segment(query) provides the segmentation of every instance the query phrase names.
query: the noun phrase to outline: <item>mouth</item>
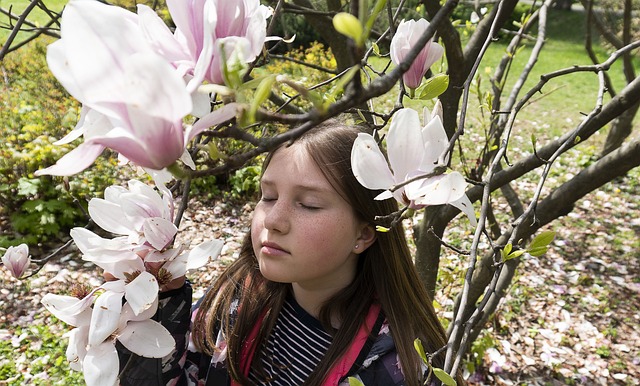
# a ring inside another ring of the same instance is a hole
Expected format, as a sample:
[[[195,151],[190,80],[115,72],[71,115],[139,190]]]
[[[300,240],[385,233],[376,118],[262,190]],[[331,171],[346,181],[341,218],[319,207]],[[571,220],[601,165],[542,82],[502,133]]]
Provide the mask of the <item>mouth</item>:
[[[271,255],[275,256],[280,255],[289,254],[289,252],[276,243],[268,241],[266,241],[262,243],[261,252],[267,255]]]

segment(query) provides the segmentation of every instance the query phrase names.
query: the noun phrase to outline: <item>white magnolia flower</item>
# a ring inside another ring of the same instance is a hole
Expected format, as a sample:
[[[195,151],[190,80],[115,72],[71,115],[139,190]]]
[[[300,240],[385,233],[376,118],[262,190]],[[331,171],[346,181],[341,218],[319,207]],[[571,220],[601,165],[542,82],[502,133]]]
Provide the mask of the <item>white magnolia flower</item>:
[[[373,136],[363,133],[359,134],[353,146],[351,158],[352,170],[357,180],[365,187],[372,190],[385,189],[376,199],[385,199],[393,197],[402,204],[415,208],[431,205],[451,204],[466,213],[473,225],[476,221],[474,210],[465,192],[466,181],[459,172],[437,173],[436,167],[440,166],[439,159],[448,147],[448,139],[439,115],[425,111],[426,126],[422,127],[418,114],[415,110],[405,108],[398,111],[392,120],[386,140],[389,164],[385,158]],[[444,165],[448,160],[448,154],[444,161]]]

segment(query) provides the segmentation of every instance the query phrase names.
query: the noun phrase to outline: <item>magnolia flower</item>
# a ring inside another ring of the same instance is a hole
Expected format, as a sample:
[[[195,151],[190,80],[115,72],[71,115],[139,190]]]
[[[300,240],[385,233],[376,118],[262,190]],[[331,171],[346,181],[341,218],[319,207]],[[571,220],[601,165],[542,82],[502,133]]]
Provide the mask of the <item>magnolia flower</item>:
[[[429,22],[424,19],[419,19],[418,21],[410,20],[401,22],[398,27],[390,45],[390,54],[392,62],[396,65],[400,64],[414,46],[429,25]],[[420,52],[411,65],[408,71],[403,74],[403,82],[408,88],[415,89],[420,85],[424,76],[433,63],[440,59],[444,52],[443,47],[435,42],[429,41]]]
[[[85,142],[52,167],[39,171],[39,174],[70,175],[78,171],[79,166],[71,167],[75,164],[85,167],[90,165],[104,147],[109,147],[138,165],[154,169],[161,169],[173,163],[183,154],[185,147],[182,120],[192,109],[192,102],[183,80],[166,60],[152,50],[137,23],[137,15],[118,7],[109,6],[99,2],[72,0],[66,6],[62,16],[61,29],[61,39],[50,45],[47,52],[47,62],[52,72],[64,87],[87,108],[96,111],[92,117],[86,114],[77,127],[85,136]],[[89,117],[91,127],[83,127]],[[99,121],[99,129],[91,124]]]
[[[29,249],[26,244],[21,244],[15,247],[12,246],[8,247],[5,253],[2,258],[2,263],[10,272],[15,278],[20,278],[24,273],[30,263]]]
[[[97,2],[72,0],[65,8],[62,19],[61,39],[48,47],[47,60],[52,72],[69,92],[84,105],[79,123],[71,133],[56,144],[68,143],[82,135],[85,142],[66,155],[54,166],[41,170],[36,174],[70,175],[78,172],[91,165],[105,147],[109,147],[137,165],[157,170],[168,166],[185,155],[185,143],[192,138],[186,137],[181,120],[192,111],[193,104],[184,80],[164,58],[156,53],[139,27],[137,15],[123,9]],[[234,111],[222,117],[228,119],[236,115]]]
[[[158,304],[156,282],[154,299],[142,309],[138,305],[133,307],[129,301],[123,304],[121,292],[116,292],[127,286],[132,286],[129,292],[152,293],[153,288],[147,288],[153,281],[149,273],[144,273],[126,286],[120,281],[106,283],[81,299],[70,296],[48,294],[43,297],[42,304],[55,316],[76,328],[68,333],[69,340],[66,355],[72,369],[83,372],[87,385],[104,385],[111,386],[115,384],[119,370],[119,360],[115,345],[116,340],[123,344],[128,350],[143,357],[160,358],[169,354],[175,348],[175,341],[168,331],[159,323],[150,319],[156,312]],[[98,290],[105,290],[99,297],[95,295]]]
[[[463,211],[475,225],[475,216],[472,205],[464,192],[466,185],[464,177],[459,172],[439,173],[435,170],[439,163],[439,158],[447,151],[448,139],[439,114],[433,116],[425,109],[426,126],[422,127],[417,111],[410,109],[400,109],[392,119],[387,138],[389,165],[375,140],[370,134],[360,133],[354,143],[351,156],[352,170],[357,180],[365,187],[372,190],[385,189],[376,199],[385,199],[393,197],[402,204],[416,209],[429,205],[451,204]],[[444,160],[445,165],[448,161],[448,155]]]
[[[192,1],[168,0],[167,4],[176,28],[174,37],[186,47],[190,55],[191,61],[194,65],[192,72],[194,78],[189,82],[190,89],[194,89],[193,84],[199,85],[205,79],[214,84],[224,84],[222,69],[225,64],[230,67],[228,63],[223,63],[222,58],[242,63],[250,63],[259,55],[266,39],[266,20],[271,14],[269,8],[260,4],[259,0],[198,0]]]

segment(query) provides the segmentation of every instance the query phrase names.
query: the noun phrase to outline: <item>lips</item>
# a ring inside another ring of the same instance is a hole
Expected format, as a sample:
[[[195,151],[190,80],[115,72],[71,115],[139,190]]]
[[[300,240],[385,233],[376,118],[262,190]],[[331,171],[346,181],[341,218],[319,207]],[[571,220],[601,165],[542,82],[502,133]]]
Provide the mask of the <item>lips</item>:
[[[273,242],[267,241],[266,241],[262,243],[261,252],[268,255],[272,255],[275,256],[280,255],[289,254],[289,252],[281,247],[279,244]]]

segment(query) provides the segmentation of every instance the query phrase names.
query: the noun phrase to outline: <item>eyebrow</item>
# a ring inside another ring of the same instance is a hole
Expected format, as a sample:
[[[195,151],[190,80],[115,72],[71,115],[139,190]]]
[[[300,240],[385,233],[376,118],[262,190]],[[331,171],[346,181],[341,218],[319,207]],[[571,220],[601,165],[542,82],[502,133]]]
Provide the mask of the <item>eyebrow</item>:
[[[333,189],[328,189],[328,188],[316,185],[304,184],[296,184],[295,183],[294,188],[302,190],[306,192],[333,192]],[[261,180],[261,185],[272,187],[276,185],[274,181],[267,179],[262,178],[264,179]]]

